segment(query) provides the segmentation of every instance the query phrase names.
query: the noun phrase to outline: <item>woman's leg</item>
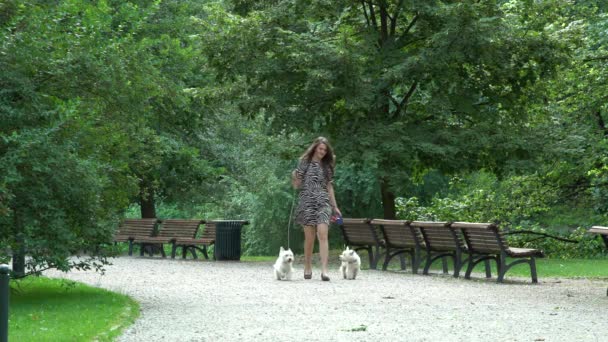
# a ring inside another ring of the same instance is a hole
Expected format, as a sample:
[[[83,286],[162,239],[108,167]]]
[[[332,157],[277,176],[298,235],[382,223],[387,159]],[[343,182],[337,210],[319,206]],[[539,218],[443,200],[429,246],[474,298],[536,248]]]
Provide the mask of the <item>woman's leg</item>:
[[[304,274],[312,274],[312,258],[314,246],[315,239],[315,235],[317,230],[315,226],[304,226],[304,233],[305,237],[304,248]]]
[[[328,243],[328,232],[329,228],[327,224],[319,224],[317,227],[317,237],[319,241],[319,251],[321,262],[322,269],[322,273],[326,275],[328,274],[328,256],[329,252]]]

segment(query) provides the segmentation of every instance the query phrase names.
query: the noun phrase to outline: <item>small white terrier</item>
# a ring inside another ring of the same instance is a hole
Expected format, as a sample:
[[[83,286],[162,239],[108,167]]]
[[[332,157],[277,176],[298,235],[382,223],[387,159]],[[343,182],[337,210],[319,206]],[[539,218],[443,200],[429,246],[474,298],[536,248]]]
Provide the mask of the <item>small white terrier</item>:
[[[348,246],[346,248],[339,257],[342,262],[340,267],[340,271],[342,274],[344,279],[354,280],[360,271],[361,261],[358,255],[355,250],[351,250]]]
[[[294,271],[292,266],[294,259],[294,255],[290,248],[286,250],[281,246],[279,255],[274,265],[274,272],[277,280],[291,280],[293,272]]]

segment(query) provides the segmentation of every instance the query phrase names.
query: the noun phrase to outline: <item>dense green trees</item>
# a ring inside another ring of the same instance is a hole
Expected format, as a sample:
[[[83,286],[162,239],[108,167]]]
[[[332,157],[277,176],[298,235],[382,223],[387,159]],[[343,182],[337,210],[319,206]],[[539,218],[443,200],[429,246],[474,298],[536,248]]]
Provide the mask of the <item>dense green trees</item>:
[[[448,218],[456,213],[470,219],[499,221],[514,229],[526,226],[566,231],[588,223],[601,224],[608,213],[608,178],[605,80],[608,58],[606,6],[596,1],[576,1],[576,5],[538,1],[299,1],[178,1],[10,1],[0,3],[0,257],[28,254],[27,270],[100,266],[106,261],[106,246],[120,218],[127,212],[144,217],[165,216],[213,218],[241,218],[253,220],[244,233],[246,250],[251,253],[274,253],[284,243],[293,194],[287,178],[303,148],[317,135],[329,136],[339,156],[335,184],[342,211],[349,216]],[[83,251],[94,259],[76,263],[67,257]],[[292,233],[292,244],[298,244],[297,230]],[[571,208],[568,218],[562,208]]]
[[[565,48],[558,39],[526,19],[528,12],[538,10],[533,3],[474,1],[435,1],[422,4],[405,1],[338,1],[334,2],[278,1],[272,5],[251,3],[243,18],[243,1],[233,16],[228,16],[220,9],[215,15],[217,34],[210,37],[216,49],[210,61],[227,73],[243,76],[246,89],[235,96],[243,113],[264,113],[277,132],[291,131],[327,134],[335,139],[342,165],[359,173],[369,173],[380,194],[373,197],[373,201],[382,200],[384,218],[395,218],[394,199],[419,177],[430,169],[438,169],[448,172],[471,170],[484,166],[501,171],[514,161],[528,157],[538,147],[525,138],[530,135],[527,106],[539,100],[535,85],[541,79],[551,77],[565,57]]]
[[[28,269],[34,272],[45,267],[69,268],[68,256],[83,249],[91,255],[105,255],[99,244],[109,242],[121,214],[132,200],[140,203],[142,216],[155,216],[154,198],[158,195],[175,202],[189,202],[202,198],[202,191],[223,171],[209,162],[201,148],[206,117],[201,105],[187,90],[193,87],[204,88],[206,73],[201,69],[200,53],[193,44],[188,44],[187,20],[196,7],[180,2],[146,3],[72,1],[53,4],[43,1],[24,6],[14,1],[4,6],[3,27],[4,37],[0,62],[4,75],[2,81],[2,119],[0,151],[2,175],[3,213],[1,220],[3,245],[15,251],[24,250],[31,256]],[[179,30],[159,31],[169,18]]]

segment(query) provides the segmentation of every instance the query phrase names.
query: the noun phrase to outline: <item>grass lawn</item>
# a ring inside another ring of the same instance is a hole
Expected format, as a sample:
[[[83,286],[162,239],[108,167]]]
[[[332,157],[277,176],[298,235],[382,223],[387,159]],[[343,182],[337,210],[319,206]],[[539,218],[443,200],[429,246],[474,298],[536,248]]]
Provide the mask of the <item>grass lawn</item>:
[[[608,278],[608,259],[544,259],[536,259],[538,278],[547,277],[578,278]],[[515,276],[530,277],[530,270],[528,265],[523,264],[515,266],[507,272],[507,276],[511,275]],[[481,267],[478,271],[483,272]]]
[[[542,258],[536,260],[537,273],[540,281],[544,277],[567,278],[608,278],[608,259],[552,259]],[[512,276],[530,278],[530,269],[529,264],[525,264],[516,265],[507,271],[506,278]],[[433,274],[441,271],[441,261],[435,261],[430,269]],[[390,270],[399,270],[399,262],[397,257],[391,261]],[[473,272],[480,273],[485,273],[485,269],[483,263],[476,266]],[[491,261],[492,275],[495,279],[497,275],[495,262]],[[448,259],[448,272],[453,273],[453,265],[451,259]],[[467,265],[465,264],[461,270],[460,275],[464,277]],[[424,260],[419,271],[421,273],[424,266]],[[508,259],[509,264],[514,260]],[[408,271],[409,269],[409,259],[408,261]],[[381,268],[381,264],[377,267]]]
[[[126,327],[132,324],[139,314],[139,305],[127,296],[77,283],[56,279],[52,279],[41,277],[30,277],[17,281],[11,281],[11,288],[9,314],[9,341],[110,341],[119,334]]]

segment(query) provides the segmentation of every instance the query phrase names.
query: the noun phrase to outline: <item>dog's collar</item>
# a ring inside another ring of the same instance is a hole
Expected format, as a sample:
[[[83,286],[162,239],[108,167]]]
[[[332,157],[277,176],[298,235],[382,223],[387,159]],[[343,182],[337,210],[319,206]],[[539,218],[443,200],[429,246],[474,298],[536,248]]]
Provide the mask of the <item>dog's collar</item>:
[[[354,261],[349,261],[348,264],[355,264],[358,262]]]

